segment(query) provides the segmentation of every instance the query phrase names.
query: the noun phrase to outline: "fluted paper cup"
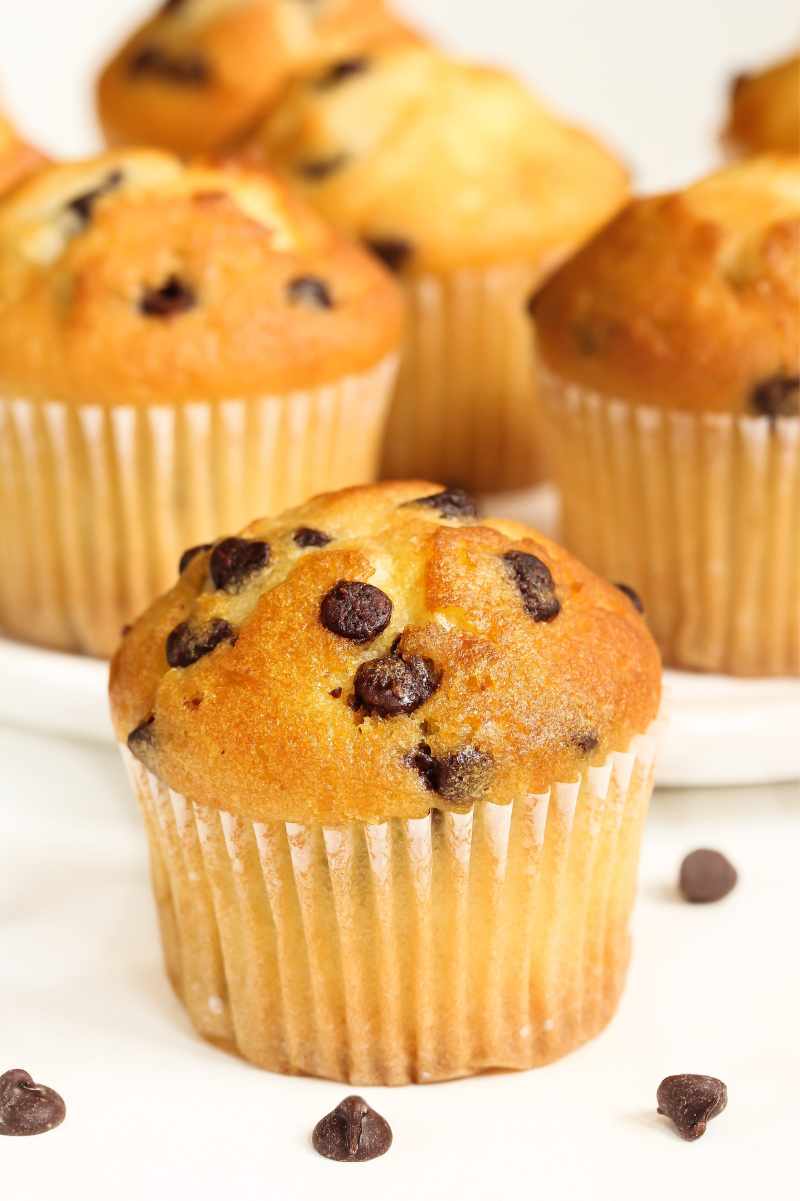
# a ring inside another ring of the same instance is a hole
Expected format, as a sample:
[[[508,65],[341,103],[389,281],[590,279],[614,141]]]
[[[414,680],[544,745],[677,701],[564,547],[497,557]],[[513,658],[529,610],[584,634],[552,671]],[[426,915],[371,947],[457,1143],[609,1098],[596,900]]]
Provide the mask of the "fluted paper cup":
[[[547,434],[562,495],[562,538],[568,548],[598,573],[633,586],[644,601],[651,627],[668,665],[745,676],[800,675],[800,417],[766,418],[714,413],[692,413],[628,404],[542,373],[541,388],[547,415]]]
[[[168,975],[199,1033],[271,1071],[327,1077],[360,1085],[439,1081],[495,1068],[530,1068],[560,1057],[597,1033],[613,1017],[624,982],[629,954],[628,922],[634,899],[641,833],[652,788],[659,722],[623,753],[614,753],[602,767],[588,768],[577,782],[561,783],[506,807],[483,801],[466,814],[434,811],[426,818],[330,827],[247,820],[194,803],[164,786],[123,748],[123,755],[144,815],[151,849],[152,875]]]
[[[542,478],[541,435],[535,377],[535,363],[526,302],[544,273],[543,265],[517,264],[485,269],[462,270],[446,275],[424,275],[406,282],[409,318],[403,363],[389,419],[383,459],[384,478],[429,478],[457,484],[476,491],[496,492],[530,485]]]
[[[115,649],[122,627],[174,581],[179,556],[184,548],[238,530],[257,514],[269,514],[302,502],[313,494],[375,479],[385,416],[398,364],[394,355],[371,370],[316,389],[254,399],[162,405],[121,406],[79,405],[0,397],[0,630],[11,636],[55,648],[105,656]]]

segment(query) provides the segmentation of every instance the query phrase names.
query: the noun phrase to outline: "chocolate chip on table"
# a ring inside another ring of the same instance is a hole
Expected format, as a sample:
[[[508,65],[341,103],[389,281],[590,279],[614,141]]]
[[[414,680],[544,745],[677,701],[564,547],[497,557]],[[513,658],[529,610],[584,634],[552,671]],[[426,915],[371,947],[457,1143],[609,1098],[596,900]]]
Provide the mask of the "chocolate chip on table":
[[[208,62],[198,54],[190,54],[179,56],[170,54],[162,48],[155,45],[148,45],[141,48],[130,60],[128,66],[128,73],[135,77],[156,77],[179,86],[198,87],[206,85],[211,80],[211,72]]]
[[[551,572],[544,562],[532,554],[518,551],[509,551],[502,557],[520,593],[526,612],[537,622],[549,622],[557,617],[561,609],[560,603],[555,593],[555,585]]]
[[[686,856],[681,865],[679,877],[679,885],[680,891],[686,900],[693,903],[711,903],[721,900],[730,893],[737,884],[738,874],[731,862],[720,852],[709,849],[698,849]]]
[[[287,284],[287,293],[290,303],[316,309],[333,309],[333,300],[329,289],[325,282],[317,277],[308,275],[296,277]]]
[[[637,592],[631,586],[618,581],[615,585],[617,589],[627,596],[633,606],[639,613],[644,614],[645,611],[643,602]]]
[[[355,581],[340,580],[323,598],[320,609],[320,619],[324,627],[333,633],[356,643],[370,642],[387,628],[391,619],[393,606],[389,597],[379,589],[371,585]]]
[[[323,180],[342,169],[350,161],[350,155],[345,152],[341,152],[324,158],[313,160],[307,160],[298,164],[296,169],[298,173],[308,180],[315,182]]]
[[[316,548],[323,547],[333,542],[333,537],[317,529],[309,527],[300,527],[293,533],[293,539],[296,545],[301,548]]]
[[[444,518],[473,518],[477,516],[477,506],[475,501],[465,490],[458,488],[452,488],[405,503],[402,507],[422,507],[434,509]]]
[[[320,1155],[329,1159],[346,1162],[362,1162],[376,1158],[386,1153],[392,1145],[393,1137],[391,1129],[387,1121],[368,1105],[362,1097],[353,1095],[346,1098],[332,1111],[320,1120],[314,1129],[312,1137],[313,1146]]]
[[[362,663],[357,669],[354,684],[356,705],[370,714],[385,717],[411,713],[428,700],[437,689],[439,681],[433,663],[429,659],[411,655],[407,660],[394,653]]]
[[[673,1121],[680,1136],[687,1141],[694,1141],[704,1134],[709,1121],[723,1112],[727,1104],[727,1087],[721,1080],[710,1076],[693,1074],[681,1074],[667,1077],[661,1083],[657,1091],[657,1101],[658,1113],[668,1117]]]
[[[193,546],[185,550],[181,556],[179,562],[179,575],[182,575],[191,562],[199,555],[212,549],[213,543],[207,543]]]
[[[103,197],[121,186],[124,177],[122,170],[114,170],[108,174],[102,182],[92,189],[72,199],[67,206],[68,210],[76,216],[84,226],[90,222],[95,204]]]
[[[334,87],[347,80],[364,73],[369,69],[370,62],[367,57],[362,56],[339,60],[332,64],[329,69],[315,80],[314,86],[319,90],[325,90]]]
[[[215,545],[210,558],[210,574],[215,588],[232,594],[240,591],[253,575],[269,565],[271,557],[271,549],[266,541],[229,537]]]
[[[405,758],[405,764],[419,772],[425,787],[453,803],[462,804],[475,799],[487,791],[489,771],[494,760],[491,754],[470,746],[441,757],[435,757],[428,743],[420,743],[417,748]]]
[[[212,651],[223,642],[235,641],[235,630],[225,619],[214,618],[206,625],[199,628],[193,626],[188,622],[182,622],[171,631],[166,642],[166,656],[169,666],[175,668],[184,668],[190,666]]]
[[[167,319],[191,311],[197,304],[197,297],[193,288],[173,273],[159,287],[145,289],[139,302],[140,311],[146,316]]]
[[[757,414],[774,418],[796,416],[800,415],[800,375],[791,375],[779,373],[761,382],[754,388],[751,397],[752,408]]]
[[[62,1123],[66,1115],[66,1107],[60,1095],[51,1088],[34,1082],[30,1074],[21,1069],[12,1069],[0,1076],[0,1135],[13,1136],[30,1136],[48,1132]]]
[[[413,254],[413,247],[409,241],[398,238],[365,239],[366,247],[387,266],[392,272],[400,272],[409,262]]]

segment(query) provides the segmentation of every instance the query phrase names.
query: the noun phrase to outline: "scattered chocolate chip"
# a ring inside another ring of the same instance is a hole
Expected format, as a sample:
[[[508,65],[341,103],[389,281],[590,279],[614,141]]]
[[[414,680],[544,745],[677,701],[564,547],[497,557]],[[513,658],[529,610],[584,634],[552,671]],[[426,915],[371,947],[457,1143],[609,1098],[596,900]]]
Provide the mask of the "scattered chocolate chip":
[[[315,80],[315,87],[319,90],[326,90],[367,71],[370,64],[368,58],[362,56],[345,59],[336,62],[322,75]]]
[[[292,279],[287,286],[287,293],[290,303],[303,305],[310,308],[327,310],[333,308],[333,300],[329,289],[322,279],[314,276],[302,276]]]
[[[757,414],[774,418],[796,416],[800,415],[800,375],[790,375],[779,373],[757,384],[751,395],[751,406]]]
[[[535,556],[525,552],[511,551],[502,556],[518,588],[526,611],[536,622],[549,622],[558,616],[561,606],[555,592],[555,584],[551,573],[547,566]]]
[[[417,656],[410,656],[407,660],[394,653],[362,663],[357,670],[354,683],[356,705],[370,714],[384,717],[413,712],[429,699],[437,689],[439,680],[431,660]]]
[[[210,572],[215,588],[231,593],[236,593],[247,583],[251,576],[269,565],[271,557],[270,545],[264,541],[230,537],[217,544],[212,552],[210,559]]]
[[[155,716],[151,714],[130,732],[127,738],[127,746],[131,753],[142,762],[147,762],[151,753],[155,748],[155,732],[154,728]]]
[[[488,785],[488,774],[493,762],[491,754],[470,746],[439,758],[433,755],[431,748],[427,743],[421,743],[404,760],[406,766],[413,768],[421,775],[425,787],[453,803],[462,804],[479,797],[485,792]]]
[[[667,1077],[661,1083],[657,1091],[657,1101],[658,1113],[669,1117],[675,1125],[680,1136],[687,1141],[694,1141],[704,1134],[709,1121],[723,1112],[727,1104],[727,1087],[721,1080],[710,1076],[693,1074],[681,1074]]]
[[[596,750],[600,741],[598,733],[594,730],[590,729],[586,729],[578,732],[573,736],[572,741],[575,746],[584,754],[589,754]]]
[[[368,249],[386,265],[392,272],[400,272],[409,262],[413,254],[413,247],[408,241],[398,238],[381,238],[377,239],[366,239],[365,243]]]
[[[459,488],[452,488],[405,503],[402,507],[424,507],[434,509],[444,518],[452,519],[463,518],[473,518],[477,516],[477,505],[473,498],[465,491]]]
[[[169,666],[175,668],[184,668],[190,666],[212,651],[223,642],[235,640],[235,632],[228,622],[219,618],[214,618],[205,626],[198,628],[194,627],[188,622],[182,622],[171,631],[166,642],[166,656]]]
[[[679,877],[679,887],[682,894],[687,901],[694,903],[711,903],[721,900],[730,893],[737,884],[738,876],[736,869],[724,855],[712,849],[698,849],[686,856],[681,865]]]
[[[212,549],[213,543],[205,543],[196,545],[185,550],[181,556],[179,562],[179,576],[183,573],[192,561],[199,555]]]
[[[361,1096],[348,1096],[315,1126],[312,1137],[313,1146],[320,1155],[336,1161],[361,1162],[376,1158],[386,1153],[392,1145],[393,1135],[388,1122],[368,1105]]]
[[[128,66],[128,73],[135,77],[157,77],[179,86],[194,87],[204,86],[210,81],[211,73],[208,62],[198,54],[189,54],[182,56],[171,55],[162,48],[154,45],[148,45],[140,49],[130,60]]]
[[[343,690],[341,687],[337,687],[330,691],[329,695],[334,699],[339,699],[342,695]]]
[[[635,609],[641,614],[645,613],[644,605],[638,593],[630,586],[618,581],[615,585],[619,591],[626,595]]]
[[[329,631],[356,643],[367,643],[385,630],[390,623],[392,612],[392,603],[388,596],[376,587],[362,582],[341,580],[322,599],[320,611],[320,621]]]
[[[303,548],[316,548],[323,547],[333,542],[333,537],[317,529],[309,527],[300,527],[293,533],[293,539],[297,546]]]
[[[347,153],[342,152],[322,159],[304,161],[296,166],[297,172],[310,181],[320,181],[341,170],[349,161],[350,157]]]
[[[114,170],[108,174],[104,180],[94,188],[81,195],[72,199],[67,206],[68,210],[75,215],[82,224],[86,225],[90,222],[95,204],[103,197],[120,187],[124,178],[121,170]]]
[[[48,1132],[61,1124],[66,1116],[66,1108],[62,1097],[49,1087],[34,1082],[29,1073],[20,1069],[12,1069],[0,1076],[0,1135],[15,1136],[30,1136]]]
[[[156,288],[145,289],[139,302],[139,310],[146,316],[167,319],[187,312],[196,307],[197,301],[196,294],[192,287],[173,274],[168,277],[163,284]]]

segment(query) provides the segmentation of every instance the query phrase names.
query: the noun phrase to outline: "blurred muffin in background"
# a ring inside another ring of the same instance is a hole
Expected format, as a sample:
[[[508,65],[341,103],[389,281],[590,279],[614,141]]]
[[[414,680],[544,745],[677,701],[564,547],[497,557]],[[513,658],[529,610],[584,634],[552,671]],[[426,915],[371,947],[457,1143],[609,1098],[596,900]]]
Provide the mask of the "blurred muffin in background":
[[[25,141],[5,114],[0,110],[0,195],[8,191],[43,166],[46,161],[45,156]]]
[[[292,74],[326,60],[355,54],[385,38],[414,38],[414,34],[390,12],[383,0],[168,0],[122,47],[103,71],[98,86],[98,107],[101,124],[109,143],[158,145],[186,155],[219,150],[245,131],[276,98]]]
[[[530,289],[620,207],[627,193],[627,173],[614,156],[587,134],[559,120],[513,76],[455,60],[423,47],[391,47],[333,64],[291,86],[277,110],[264,121],[242,150],[246,159],[278,167],[328,219],[369,246],[403,281],[410,301],[410,320],[403,367],[387,433],[383,472],[390,477],[426,475],[486,491],[528,485],[541,476],[532,349],[524,309]]]
[[[763,156],[744,160],[678,193],[636,200],[548,283],[533,302],[548,409],[548,430],[563,495],[566,545],[607,578],[626,580],[642,598],[668,665],[745,675],[800,675],[800,157]]]
[[[180,551],[239,527],[247,513],[276,511],[322,488],[374,479],[402,332],[402,294],[388,273],[367,253],[328,228],[315,213],[268,176],[187,167],[163,152],[126,151],[75,164],[46,168],[0,205],[0,608],[0,628],[14,636],[58,648],[106,654],[114,648],[121,628],[173,579]]]
[[[761,71],[737,76],[732,83],[728,119],[724,134],[725,142],[734,153],[749,154],[772,151],[777,152],[800,154],[800,52]]]

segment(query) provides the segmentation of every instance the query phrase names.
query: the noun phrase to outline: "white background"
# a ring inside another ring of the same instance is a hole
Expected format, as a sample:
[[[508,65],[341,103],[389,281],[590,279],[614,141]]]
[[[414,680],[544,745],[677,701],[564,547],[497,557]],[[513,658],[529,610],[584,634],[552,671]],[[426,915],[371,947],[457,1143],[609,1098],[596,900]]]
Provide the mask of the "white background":
[[[359,1166],[322,1162],[308,1147],[309,1128],[347,1091],[337,1084],[269,1076],[197,1041],[162,975],[140,830],[112,750],[0,730],[0,1067],[22,1066],[63,1092],[70,1112],[63,1128],[39,1139],[0,1139],[0,1196],[17,1200],[158,1201],[167,1198],[303,1201],[325,1197],[362,1201],[478,1201],[532,1197],[555,1201],[638,1201],[792,1195],[797,1181],[800,979],[798,958],[800,786],[657,795],[645,847],[633,971],[621,1012],[606,1034],[567,1060],[542,1071],[413,1089],[367,1091],[395,1128],[395,1148],[382,1160]],[[419,0],[404,7],[463,52],[516,66],[564,111],[590,122],[623,150],[648,188],[680,183],[713,162],[725,80],[734,71],[787,48],[800,34],[797,0],[676,0],[664,5],[632,0],[481,0]],[[83,153],[94,146],[87,76],[103,52],[147,5],[130,0],[8,0],[0,6],[0,80],[20,122],[54,154]],[[730,1106],[698,1144],[683,1144],[654,1112],[656,1087],[663,1075],[684,1070],[717,1074],[729,1083]],[[676,899],[673,883],[682,854],[700,844],[725,848],[741,869],[741,887],[718,907],[690,908]]]

